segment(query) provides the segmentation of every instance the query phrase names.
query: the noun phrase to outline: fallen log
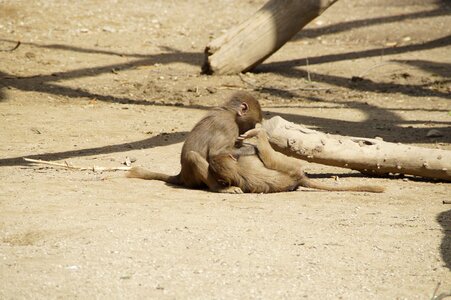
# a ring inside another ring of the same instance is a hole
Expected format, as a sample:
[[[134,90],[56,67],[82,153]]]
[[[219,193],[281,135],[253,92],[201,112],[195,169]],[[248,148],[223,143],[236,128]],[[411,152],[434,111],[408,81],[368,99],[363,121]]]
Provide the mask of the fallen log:
[[[287,121],[280,117],[276,116],[264,122],[263,127],[267,131],[274,149],[287,155],[299,158],[306,161],[356,170],[368,175],[384,176],[391,173],[413,175],[433,179],[438,179],[451,182],[451,151],[418,147],[396,143],[385,142],[379,139],[375,139],[325,134]]]
[[[201,71],[206,74],[231,74],[248,71],[266,59],[280,48],[308,23],[318,16],[325,10],[338,0],[270,0],[250,18],[227,32],[222,36],[212,41],[206,46],[205,53],[205,60]]]

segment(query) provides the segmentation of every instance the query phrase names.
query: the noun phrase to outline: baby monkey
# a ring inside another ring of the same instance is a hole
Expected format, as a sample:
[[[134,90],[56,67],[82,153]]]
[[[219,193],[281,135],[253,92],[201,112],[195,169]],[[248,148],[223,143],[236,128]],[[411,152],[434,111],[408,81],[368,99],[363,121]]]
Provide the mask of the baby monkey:
[[[242,193],[240,187],[222,184],[213,175],[209,165],[209,161],[213,160],[224,170],[230,173],[229,167],[235,167],[228,164],[228,159],[236,159],[240,157],[250,155],[255,156],[256,152],[255,147],[251,145],[238,148],[235,146],[235,142],[240,135],[253,128],[262,121],[262,111],[259,103],[254,97],[247,93],[241,92],[237,92],[227,101],[222,106],[213,109],[202,119],[197,123],[188,135],[182,148],[181,157],[181,170],[179,174],[174,176],[153,172],[140,167],[135,167],[130,170],[127,175],[129,177],[154,180],[161,180],[173,184],[184,186],[190,188],[199,188],[208,187],[208,189],[215,192],[236,193]],[[225,165],[221,167],[221,162],[224,158],[228,158],[224,160]]]

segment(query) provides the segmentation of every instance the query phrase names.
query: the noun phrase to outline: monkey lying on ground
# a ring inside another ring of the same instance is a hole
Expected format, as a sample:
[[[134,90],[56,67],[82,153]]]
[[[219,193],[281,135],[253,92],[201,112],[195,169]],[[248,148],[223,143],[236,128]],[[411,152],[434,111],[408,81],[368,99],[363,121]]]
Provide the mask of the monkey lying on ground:
[[[215,192],[238,193],[243,193],[239,187],[220,184],[212,175],[209,169],[209,160],[215,157],[232,157],[235,159],[242,156],[256,154],[254,146],[248,146],[237,148],[235,146],[235,142],[240,135],[253,128],[262,121],[262,112],[259,102],[249,94],[241,92],[237,92],[230,99],[221,106],[210,111],[204,118],[199,121],[188,135],[183,146],[181,156],[181,170],[179,174],[174,176],[152,172],[140,167],[135,167],[130,170],[126,176],[136,178],[161,180],[166,182],[191,188],[199,188],[207,186],[210,190]],[[221,168],[230,173],[226,168],[228,164]],[[216,159],[217,163],[220,164],[220,160]]]
[[[288,156],[276,151],[270,146],[267,135],[265,130],[258,128],[249,131],[240,137],[244,138],[257,137],[256,147],[258,151],[258,155],[241,156],[234,159],[229,156],[217,157],[213,157],[209,162],[211,172],[216,179],[226,185],[231,185],[240,187],[243,192],[260,193],[266,193],[290,191],[296,190],[300,186],[317,189],[332,191],[362,191],[379,193],[384,191],[383,187],[375,186],[333,186],[314,181],[308,178],[303,171],[302,161],[298,159]]]
[[[252,130],[262,119],[262,113],[258,101],[250,95],[245,93],[237,93],[221,107],[213,110],[197,124],[189,134],[182,148],[181,161],[182,169],[178,175],[173,176],[152,172],[140,167],[135,167],[130,170],[127,176],[145,179],[153,179],[193,188],[201,187],[206,185],[213,192],[240,193],[244,192],[265,193],[288,191],[294,190],[301,186],[332,191],[357,191],[382,192],[383,188],[375,186],[359,186],[343,187],[331,186],[315,182],[309,179],[302,170],[301,161],[274,151],[269,144],[266,132],[259,129]],[[252,144],[238,148],[234,146],[240,135],[245,138],[257,136],[257,142],[258,156]]]

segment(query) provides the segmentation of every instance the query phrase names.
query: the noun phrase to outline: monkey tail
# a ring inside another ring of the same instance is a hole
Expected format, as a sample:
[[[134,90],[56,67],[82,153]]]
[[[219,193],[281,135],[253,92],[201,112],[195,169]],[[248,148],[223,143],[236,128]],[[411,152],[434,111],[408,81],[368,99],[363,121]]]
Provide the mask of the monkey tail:
[[[357,186],[333,186],[313,181],[305,176],[300,180],[300,185],[304,187],[317,189],[331,191],[352,191],[365,192],[380,193],[384,192],[384,188],[380,186],[365,185]]]
[[[127,172],[126,177],[131,178],[138,178],[148,180],[158,180],[177,185],[181,185],[180,175],[177,175],[173,176],[161,173],[153,172],[144,168],[140,167],[133,167]]]

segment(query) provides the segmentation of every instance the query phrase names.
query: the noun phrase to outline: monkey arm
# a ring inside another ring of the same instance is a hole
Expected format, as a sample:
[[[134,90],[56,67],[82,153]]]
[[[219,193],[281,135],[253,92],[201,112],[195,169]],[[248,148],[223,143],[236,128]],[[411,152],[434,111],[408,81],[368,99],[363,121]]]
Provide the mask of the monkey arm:
[[[209,190],[214,192],[225,193],[232,193],[239,194],[244,192],[238,187],[229,185],[225,186],[221,181],[220,183],[210,170],[209,164],[198,152],[192,151],[187,152],[187,163],[190,164],[190,174],[185,174],[182,170],[181,175],[182,179],[186,182],[188,182],[187,177],[188,175],[191,181],[194,173],[204,184],[208,186]]]
[[[233,157],[229,154],[220,154],[218,155],[210,156],[208,160],[209,166],[209,171],[216,180],[221,183],[225,185],[232,186],[242,186],[244,180],[238,171],[238,164],[237,159]]]
[[[236,159],[237,159],[241,156],[248,156],[255,155],[258,153],[257,149],[254,145],[247,143],[245,143],[241,145],[241,146],[233,148],[231,151],[231,155]]]

